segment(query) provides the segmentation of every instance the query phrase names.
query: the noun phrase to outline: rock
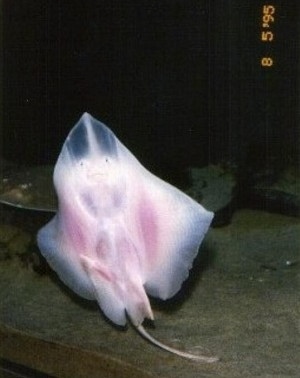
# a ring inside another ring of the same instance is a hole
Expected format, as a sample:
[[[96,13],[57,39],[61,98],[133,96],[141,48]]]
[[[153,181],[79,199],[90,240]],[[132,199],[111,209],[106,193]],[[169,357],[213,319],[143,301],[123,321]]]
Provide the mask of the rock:
[[[194,167],[189,169],[189,173],[192,184],[185,192],[200,203],[207,209],[214,212],[215,215],[212,226],[221,226],[229,223],[233,212],[235,208],[236,188],[237,185],[234,170],[229,167],[225,167],[221,165],[210,165],[203,168],[198,168]]]
[[[28,247],[31,241],[31,236],[27,233],[16,227],[8,224],[0,224],[0,260],[10,259],[23,254],[27,253]]]
[[[272,181],[268,180],[259,180],[249,191],[246,204],[250,207],[257,209],[265,210],[291,216],[300,216],[300,179],[299,170],[295,167],[289,167],[284,170],[274,179]]]

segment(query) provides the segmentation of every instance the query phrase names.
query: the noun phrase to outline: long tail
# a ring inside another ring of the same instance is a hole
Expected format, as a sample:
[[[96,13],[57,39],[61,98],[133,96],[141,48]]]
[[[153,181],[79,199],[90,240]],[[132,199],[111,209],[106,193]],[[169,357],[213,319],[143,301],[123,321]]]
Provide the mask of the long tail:
[[[196,355],[176,349],[168,346],[160,342],[154,338],[146,331],[142,325],[139,325],[135,327],[142,336],[153,344],[159,347],[164,350],[182,357],[196,361],[201,361],[207,363],[211,363],[216,362],[220,359],[217,357],[209,357],[201,355]]]

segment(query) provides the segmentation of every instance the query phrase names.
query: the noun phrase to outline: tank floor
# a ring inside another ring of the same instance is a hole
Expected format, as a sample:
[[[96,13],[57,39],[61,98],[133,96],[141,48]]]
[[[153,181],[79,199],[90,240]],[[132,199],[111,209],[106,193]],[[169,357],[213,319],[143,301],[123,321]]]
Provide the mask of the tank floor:
[[[33,368],[53,376],[96,377],[203,377],[298,377],[300,366],[299,326],[300,312],[299,288],[300,254],[300,219],[246,209],[235,212],[231,225],[210,230],[189,278],[178,295],[170,301],[151,300],[155,318],[154,326],[145,326],[151,335],[168,345],[191,352],[220,357],[220,362],[209,364],[189,361],[161,350],[142,339],[133,328],[119,329],[105,320],[96,303],[83,300],[72,293],[60,283],[55,274],[39,274],[7,250],[21,232],[26,243],[26,253],[35,247],[33,230],[41,226],[39,217],[30,213],[17,211],[6,221],[2,215],[0,225],[0,335],[0,358]],[[27,215],[37,225],[30,227],[24,219]],[[9,227],[14,227],[14,236],[7,238]],[[22,247],[15,243],[14,250],[17,256]],[[14,224],[15,217],[23,219]]]

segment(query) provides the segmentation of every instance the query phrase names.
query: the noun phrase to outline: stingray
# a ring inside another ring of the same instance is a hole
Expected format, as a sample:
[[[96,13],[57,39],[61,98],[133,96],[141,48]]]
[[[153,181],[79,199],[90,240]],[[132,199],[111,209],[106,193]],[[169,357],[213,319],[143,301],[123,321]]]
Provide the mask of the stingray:
[[[215,362],[218,358],[192,354],[168,346],[153,338],[142,325],[145,318],[154,319],[148,295],[165,300],[174,296],[180,289],[184,280],[188,277],[194,259],[213,218],[213,214],[178,189],[160,179],[146,170],[126,147],[121,143],[110,129],[87,113],[84,113],[67,137],[57,161],[54,171],[54,184],[58,199],[58,211],[51,221],[38,231],[37,242],[42,254],[64,283],[81,297],[91,300],[96,300],[106,317],[119,326],[125,326],[128,318],[140,333],[152,343],[168,351],[187,358],[208,362]]]

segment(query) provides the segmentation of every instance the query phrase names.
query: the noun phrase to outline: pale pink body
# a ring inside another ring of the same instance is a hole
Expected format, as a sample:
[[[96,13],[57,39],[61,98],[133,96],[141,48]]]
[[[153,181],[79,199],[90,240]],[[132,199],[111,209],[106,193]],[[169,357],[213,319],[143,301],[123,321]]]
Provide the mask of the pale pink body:
[[[140,327],[145,317],[153,319],[150,303],[146,293],[166,300],[176,294],[187,277],[201,242],[210,225],[213,214],[180,191],[147,171],[106,126],[85,113],[69,134],[57,162],[54,173],[54,182],[59,202],[58,212],[50,222],[38,232],[38,244],[42,253],[66,285],[85,298],[97,300],[105,315],[116,324],[126,325],[126,312],[134,325]]]

